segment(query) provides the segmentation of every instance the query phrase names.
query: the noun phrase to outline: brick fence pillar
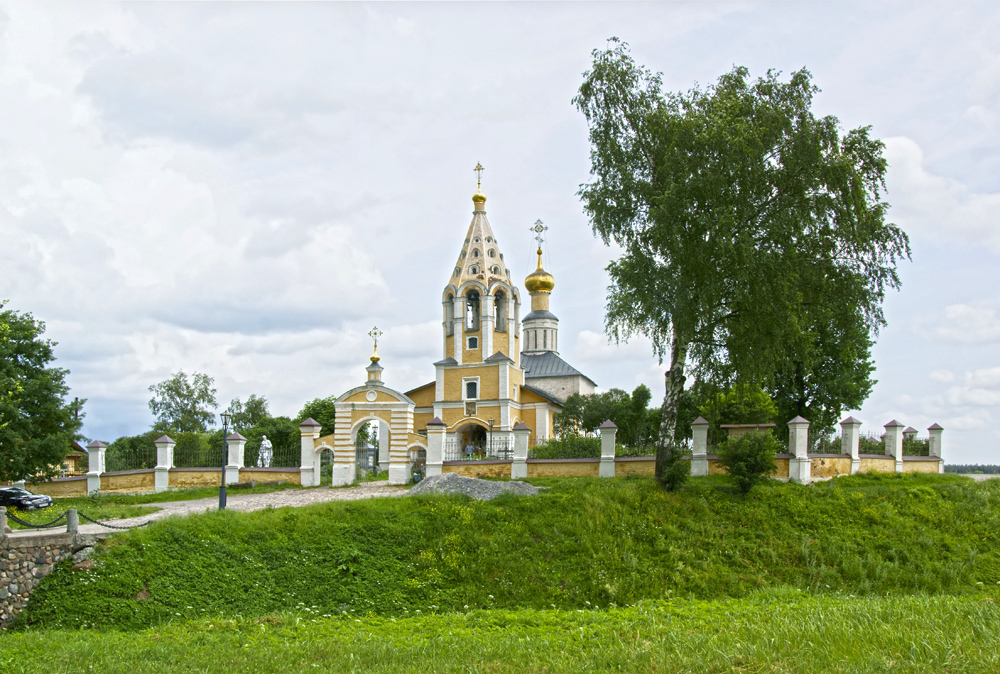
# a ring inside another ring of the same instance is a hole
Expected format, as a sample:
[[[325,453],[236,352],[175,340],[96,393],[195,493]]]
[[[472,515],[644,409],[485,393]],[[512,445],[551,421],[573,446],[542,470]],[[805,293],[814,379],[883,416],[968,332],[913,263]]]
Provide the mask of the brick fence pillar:
[[[154,442],[156,448],[157,458],[157,464],[154,470],[154,491],[158,493],[169,490],[169,470],[174,467],[174,448],[176,444],[173,440],[166,435],[164,435]]]
[[[942,443],[943,427],[935,423],[928,428],[929,438],[929,455],[939,457],[939,472],[944,473],[945,466]]]
[[[428,478],[442,474],[443,455],[445,438],[447,427],[444,421],[437,417],[435,417],[427,423],[427,437],[426,476]]]
[[[802,484],[808,484],[811,480],[811,461],[808,455],[808,437],[809,421],[798,416],[788,422],[789,432],[789,449],[792,456],[789,462],[789,480]]]
[[[886,431],[884,438],[885,456],[892,456],[895,460],[895,473],[903,473],[903,448],[902,450],[903,437],[902,430],[904,426],[896,420],[892,420],[884,426]]]
[[[842,429],[841,438],[841,453],[851,456],[851,469],[850,474],[858,474],[860,466],[859,450],[861,422],[850,415],[840,423]]]
[[[100,441],[94,440],[87,447],[88,455],[87,494],[95,494],[100,492],[100,477],[105,471],[105,459],[106,445]]]
[[[512,456],[511,475],[511,479],[522,479],[528,477],[526,461],[528,454],[528,447],[531,430],[526,424],[520,422],[513,427],[514,441],[514,447]]]
[[[599,469],[599,476],[603,478],[615,477],[615,447],[617,427],[612,421],[606,420],[599,428],[601,436],[601,457]]]

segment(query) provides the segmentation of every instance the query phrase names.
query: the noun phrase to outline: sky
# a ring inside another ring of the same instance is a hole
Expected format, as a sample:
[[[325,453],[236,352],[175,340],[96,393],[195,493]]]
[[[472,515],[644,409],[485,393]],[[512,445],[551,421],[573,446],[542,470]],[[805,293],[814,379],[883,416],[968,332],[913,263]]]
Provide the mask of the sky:
[[[430,381],[441,352],[441,298],[472,215],[476,163],[482,162],[488,216],[515,280],[535,269],[531,225],[540,218],[548,227],[544,267],[557,279],[551,306],[560,319],[560,354],[604,389],[648,385],[661,398],[664,372],[643,337],[615,345],[605,335],[606,266],[617,254],[595,238],[576,192],[591,178],[586,121],[571,103],[593,56],[613,35],[628,42],[636,61],[662,74],[666,91],[710,84],[737,64],[757,75],[809,68],[819,89],[813,111],[837,116],[845,130],[867,125],[887,144],[889,218],[911,236],[912,261],[901,264],[902,288],[884,301],[887,321],[874,350],[877,385],[861,410],[848,410],[875,433],[892,418],[922,430],[939,422],[948,463],[1000,463],[1000,6],[994,2],[334,3],[45,3],[0,1],[0,300],[45,322],[73,396],[87,399],[83,435],[106,442],[149,429],[149,387],[180,370],[213,376],[222,410],[232,398],[265,395],[273,413],[294,416],[306,400],[340,394],[364,381],[374,324],[384,332],[379,345],[386,385],[404,391]]]

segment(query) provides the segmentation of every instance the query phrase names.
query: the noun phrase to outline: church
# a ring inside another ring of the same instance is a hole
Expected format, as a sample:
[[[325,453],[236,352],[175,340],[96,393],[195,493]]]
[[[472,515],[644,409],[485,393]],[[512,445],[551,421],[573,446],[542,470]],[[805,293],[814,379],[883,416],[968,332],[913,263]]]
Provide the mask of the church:
[[[325,449],[333,450],[333,486],[348,484],[355,480],[354,444],[359,428],[370,421],[379,425],[379,464],[388,466],[390,483],[401,484],[409,481],[412,458],[427,452],[429,435],[440,439],[442,461],[456,461],[472,457],[509,458],[515,426],[530,428],[529,444],[538,444],[553,436],[554,418],[570,395],[594,393],[595,383],[560,357],[558,319],[549,306],[556,280],[542,265],[542,223],[536,223],[538,266],[523,282],[530,297],[530,311],[521,319],[521,292],[512,279],[498,241],[486,215],[486,198],[478,180],[472,215],[455,264],[442,291],[442,358],[434,363],[434,381],[405,392],[394,391],[382,382],[383,369],[377,351],[377,329],[370,334],[376,341],[365,383],[342,394],[336,401],[336,428],[334,434],[307,442],[304,428],[301,470],[303,486],[319,485],[320,454]]]

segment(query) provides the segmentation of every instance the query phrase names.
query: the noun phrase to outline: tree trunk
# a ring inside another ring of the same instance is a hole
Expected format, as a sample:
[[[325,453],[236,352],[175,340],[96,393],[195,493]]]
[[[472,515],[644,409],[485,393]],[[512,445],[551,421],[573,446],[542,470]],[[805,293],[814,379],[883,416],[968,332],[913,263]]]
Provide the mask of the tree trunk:
[[[674,457],[675,443],[677,435],[676,428],[680,405],[683,394],[685,379],[684,371],[688,346],[686,342],[681,342],[675,334],[671,341],[671,350],[670,365],[665,374],[665,393],[663,405],[655,470],[655,474],[658,479],[662,478],[668,466]]]

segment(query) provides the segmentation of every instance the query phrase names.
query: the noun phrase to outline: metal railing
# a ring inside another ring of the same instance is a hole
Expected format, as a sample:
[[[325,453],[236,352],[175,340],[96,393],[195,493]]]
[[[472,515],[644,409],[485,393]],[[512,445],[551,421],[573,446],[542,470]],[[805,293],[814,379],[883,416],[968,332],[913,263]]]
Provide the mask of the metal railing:
[[[513,459],[513,440],[508,438],[494,438],[482,443],[467,443],[463,446],[456,439],[450,439],[445,441],[443,461],[509,460]]]
[[[136,448],[122,448],[112,447],[107,450],[105,457],[105,472],[113,472],[150,469],[155,468],[157,461],[155,446]]]
[[[859,454],[864,455],[886,455],[884,438],[883,434],[875,432],[867,432],[861,434],[859,438]]]

